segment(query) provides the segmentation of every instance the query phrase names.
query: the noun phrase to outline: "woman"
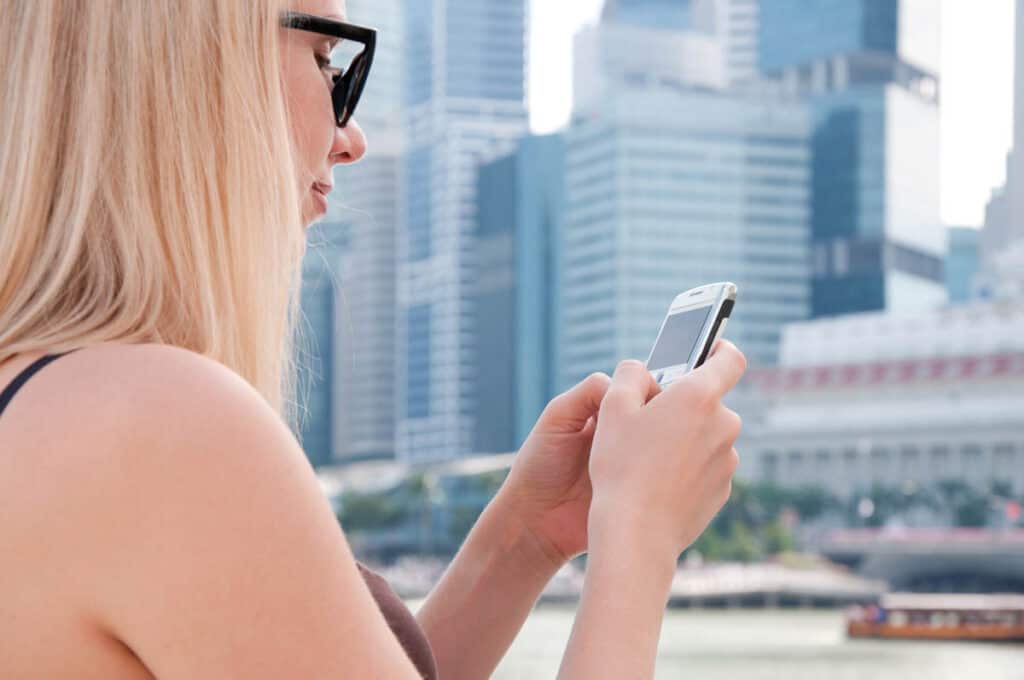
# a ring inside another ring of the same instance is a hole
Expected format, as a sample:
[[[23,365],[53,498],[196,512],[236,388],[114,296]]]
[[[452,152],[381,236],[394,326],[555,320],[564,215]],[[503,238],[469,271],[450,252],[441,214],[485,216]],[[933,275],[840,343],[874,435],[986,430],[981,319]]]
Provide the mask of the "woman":
[[[305,226],[323,215],[333,164],[356,162],[367,144],[351,115],[369,68],[374,34],[345,25],[343,0],[6,0],[0,4],[0,317],[0,545],[0,676],[12,678],[486,678],[495,668],[546,583],[568,558],[589,551],[586,585],[560,675],[567,678],[651,677],[661,619],[676,560],[728,498],[740,420],[720,402],[746,368],[742,354],[725,341],[704,367],[662,393],[639,361],[622,362],[612,378],[597,373],[551,402],[542,415],[504,483],[415,619],[379,578],[358,565],[287,422],[294,416],[293,335]],[[338,36],[364,42],[364,57],[341,76],[326,64]]]

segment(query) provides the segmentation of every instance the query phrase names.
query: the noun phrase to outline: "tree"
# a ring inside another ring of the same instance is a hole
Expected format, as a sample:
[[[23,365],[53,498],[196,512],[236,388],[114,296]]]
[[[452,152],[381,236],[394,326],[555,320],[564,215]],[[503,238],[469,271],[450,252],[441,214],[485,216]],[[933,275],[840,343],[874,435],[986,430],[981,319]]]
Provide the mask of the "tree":
[[[779,521],[775,520],[763,528],[762,532],[764,544],[764,552],[768,555],[775,555],[786,552],[791,552],[794,548],[794,540],[791,532]]]
[[[402,523],[408,516],[407,509],[399,500],[379,493],[363,493],[351,491],[343,494],[338,519],[346,530],[354,531],[390,528]]]

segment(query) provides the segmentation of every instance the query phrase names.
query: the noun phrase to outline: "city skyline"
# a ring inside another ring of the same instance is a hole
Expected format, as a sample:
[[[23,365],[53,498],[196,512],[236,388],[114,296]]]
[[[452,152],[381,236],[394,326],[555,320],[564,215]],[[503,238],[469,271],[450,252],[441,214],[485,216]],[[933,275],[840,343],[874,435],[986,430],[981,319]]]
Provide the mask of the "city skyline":
[[[528,138],[527,1],[496,14],[452,2],[430,9],[409,0],[392,0],[391,10],[353,0],[351,18],[392,35],[375,89],[361,120],[378,152],[360,166],[340,170],[352,215],[334,209],[325,226],[347,244],[336,261],[341,291],[331,320],[310,296],[310,322],[322,336],[333,322],[334,341],[312,369],[336,385],[319,389],[311,413],[333,412],[333,425],[309,431],[314,450],[332,441],[336,460],[355,460],[389,454],[422,461],[511,448],[522,439],[545,401],[596,369],[611,372],[617,358],[645,355],[666,303],[679,289],[708,280],[733,280],[751,295],[729,330],[754,367],[775,365],[781,329],[788,323],[864,311],[909,312],[942,307],[953,289],[969,292],[972,249],[960,249],[960,268],[943,275],[947,235],[940,222],[939,118],[941,83],[939,6],[908,0],[879,5],[866,0],[817,4],[812,0],[681,0],[645,0],[605,6],[601,24],[574,33],[573,116],[552,145],[566,144],[568,164],[515,151]],[[486,49],[505,56],[485,59],[477,53],[486,42],[465,37],[482,29],[504,37]],[[565,180],[564,197],[554,202],[522,177],[542,177],[545,189]],[[749,78],[751,59],[759,65],[762,82]],[[547,252],[552,257],[549,274],[537,269]],[[392,384],[379,385],[381,374],[393,374]],[[557,203],[560,219],[546,212]]]
[[[997,0],[981,3],[964,0],[942,0],[942,98],[941,219],[945,225],[980,227],[984,220],[984,211],[993,190],[1004,184],[1006,156],[1012,142],[1013,60],[1013,0]],[[581,0],[571,3],[531,2],[528,84],[528,103],[531,131],[537,135],[561,129],[568,120],[572,96],[572,37],[581,27],[597,23],[605,0]],[[986,50],[976,50],[982,43]]]

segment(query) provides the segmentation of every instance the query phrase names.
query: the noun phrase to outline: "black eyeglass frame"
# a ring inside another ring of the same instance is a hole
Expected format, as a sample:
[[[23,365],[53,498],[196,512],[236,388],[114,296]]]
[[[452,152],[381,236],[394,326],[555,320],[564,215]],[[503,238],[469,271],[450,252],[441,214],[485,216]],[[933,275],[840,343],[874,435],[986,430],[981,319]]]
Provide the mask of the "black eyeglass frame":
[[[338,126],[344,128],[350,119],[363,92],[372,65],[376,47],[377,33],[375,29],[299,12],[287,11],[281,13],[280,22],[283,27],[307,31],[360,43],[364,46],[344,71],[335,77],[331,94],[335,118]]]

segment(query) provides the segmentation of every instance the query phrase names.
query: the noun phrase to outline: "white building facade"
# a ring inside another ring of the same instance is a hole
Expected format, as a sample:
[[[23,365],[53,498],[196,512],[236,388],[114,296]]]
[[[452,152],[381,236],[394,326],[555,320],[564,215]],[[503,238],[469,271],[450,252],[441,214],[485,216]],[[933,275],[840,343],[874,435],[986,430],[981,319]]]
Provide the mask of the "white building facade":
[[[791,487],[820,486],[843,498],[866,492],[875,484],[891,487],[932,484],[948,479],[962,479],[983,490],[993,482],[1010,483],[1017,494],[1024,490],[1024,306],[1017,300],[992,303],[977,303],[914,314],[863,314],[798,324],[785,329],[779,368],[752,371],[744,379],[734,407],[744,416],[745,426],[739,445],[743,476]]]

